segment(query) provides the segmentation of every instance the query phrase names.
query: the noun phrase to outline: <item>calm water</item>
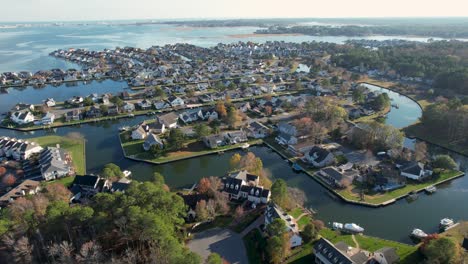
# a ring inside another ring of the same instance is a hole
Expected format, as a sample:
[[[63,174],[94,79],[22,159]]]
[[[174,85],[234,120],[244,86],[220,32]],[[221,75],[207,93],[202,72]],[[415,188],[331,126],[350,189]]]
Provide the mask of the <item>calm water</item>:
[[[341,43],[350,39],[363,39],[363,36],[358,38],[339,36],[250,36],[258,27],[200,28],[177,27],[172,25],[161,25],[155,24],[143,25],[75,24],[65,24],[58,26],[42,26],[33,24],[28,27],[8,28],[0,28],[0,72],[28,70],[33,71],[55,68],[80,68],[77,65],[47,56],[51,51],[64,48],[86,48],[92,50],[101,50],[105,48],[111,48],[129,46],[147,48],[156,45],[163,45],[183,42],[206,47],[214,46],[219,43],[231,43],[241,41],[263,42],[276,40],[280,41],[293,42],[315,41]],[[429,38],[384,36],[373,36],[364,38],[382,40],[399,38],[416,41],[427,41]]]
[[[91,49],[111,48],[117,46],[131,46],[146,47],[178,42],[186,42],[203,46],[212,46],[219,42],[233,42],[241,40],[252,40],[260,42],[268,40],[303,41],[318,39],[325,41],[340,42],[349,38],[319,38],[303,36],[284,37],[240,38],[227,36],[235,34],[247,34],[253,32],[256,28],[238,28],[180,29],[170,26],[158,25],[136,26],[115,26],[93,25],[91,26],[69,26],[36,28],[0,29],[0,71],[35,70],[47,68],[75,66],[51,58],[46,55],[51,51],[59,48],[74,47],[83,47]],[[384,208],[374,209],[346,204],[329,195],[323,188],[307,175],[294,173],[282,158],[265,147],[253,147],[249,149],[262,159],[265,167],[271,175],[272,179],[283,178],[291,185],[304,190],[308,198],[308,205],[319,212],[318,217],[324,221],[355,222],[366,228],[366,234],[402,241],[409,242],[407,235],[415,227],[421,228],[427,232],[435,232],[439,220],[444,217],[452,217],[456,219],[468,219],[468,212],[466,202],[468,198],[468,177],[464,177],[440,187],[437,193],[431,196],[421,195],[418,200],[410,204],[404,200]],[[36,137],[48,134],[66,135],[72,132],[79,133],[86,138],[86,155],[88,173],[99,172],[106,163],[112,162],[132,171],[135,179],[142,180],[148,179],[155,171],[162,172],[171,188],[181,188],[190,186],[199,179],[206,176],[222,176],[228,169],[228,161],[233,152],[222,155],[214,155],[157,166],[134,162],[124,158],[118,142],[118,127],[137,124],[147,117],[132,118],[56,129],[50,131],[20,132],[0,129],[0,134],[22,138]],[[10,89],[8,94],[0,94],[0,113],[5,111],[18,101],[29,103],[38,103],[50,96],[60,101],[74,95],[86,95],[92,93],[116,92],[125,88],[127,84],[108,80],[101,83],[95,82],[89,85],[80,84],[73,87],[54,87],[50,86],[40,89],[28,88],[21,90]],[[387,118],[386,122],[397,127],[403,127],[416,121],[421,116],[421,110],[413,101],[387,90],[394,103],[399,104],[399,109],[392,109]],[[458,162],[467,165],[468,159],[454,155]]]
[[[0,94],[0,114],[9,111],[16,103],[20,102],[32,104],[39,104],[48,98],[53,98],[57,102],[64,101],[74,96],[87,96],[93,93],[101,94],[106,93],[110,93],[115,94],[122,91],[129,86],[125,81],[116,81],[108,79],[107,80],[97,81],[93,81],[85,83],[81,82],[65,83],[58,86],[49,85],[39,88],[33,87],[31,86],[19,88],[10,88],[6,89],[6,92]]]

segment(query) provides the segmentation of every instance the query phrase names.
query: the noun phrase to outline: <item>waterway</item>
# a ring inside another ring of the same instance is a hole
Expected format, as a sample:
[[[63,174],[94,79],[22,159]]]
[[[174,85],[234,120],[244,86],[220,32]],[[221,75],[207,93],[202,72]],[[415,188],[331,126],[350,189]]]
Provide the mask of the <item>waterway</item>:
[[[273,180],[279,178],[285,179],[289,185],[303,189],[308,198],[307,205],[319,212],[317,217],[327,222],[335,221],[342,222],[354,222],[366,228],[366,234],[406,242],[410,242],[407,236],[412,229],[416,227],[421,228],[427,232],[436,232],[439,219],[445,217],[452,217],[456,219],[468,219],[468,211],[465,203],[468,198],[468,176],[458,179],[439,187],[436,194],[429,196],[421,194],[418,200],[410,203],[403,199],[390,206],[376,209],[346,204],[337,199],[306,174],[293,172],[289,165],[278,155],[263,145],[249,148],[252,152],[262,159],[264,166]],[[22,132],[6,130],[0,130],[0,134],[22,138],[35,137],[50,134],[66,135],[70,133],[79,133],[86,138],[86,156],[88,172],[98,172],[106,164],[110,162],[116,163],[123,168],[133,171],[135,180],[146,180],[156,171],[164,174],[167,184],[174,189],[188,187],[202,177],[209,176],[222,176],[228,169],[229,159],[236,151],[226,153],[222,155],[213,155],[156,166],[132,161],[124,158],[118,142],[118,127],[126,125],[134,125],[148,117],[143,116],[131,119],[115,120],[70,127],[59,128],[48,131]],[[387,91],[394,102],[401,106],[397,109],[392,109],[387,119],[388,124],[395,120],[395,125],[405,126],[404,122],[397,118],[398,112],[406,110],[403,106],[412,102],[394,93]],[[409,124],[419,117],[421,111],[408,110],[400,115],[411,115],[413,118],[402,118]],[[454,155],[458,162],[462,164],[468,164],[468,159]],[[0,105],[4,102],[1,98]]]

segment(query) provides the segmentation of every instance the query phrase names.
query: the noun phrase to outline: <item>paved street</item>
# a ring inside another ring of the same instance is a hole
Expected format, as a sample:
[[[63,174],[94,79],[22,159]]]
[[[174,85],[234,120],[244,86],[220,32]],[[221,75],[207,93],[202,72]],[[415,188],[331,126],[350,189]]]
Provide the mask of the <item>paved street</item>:
[[[217,253],[227,261],[233,264],[248,264],[248,259],[241,235],[227,229],[215,228],[195,234],[194,239],[191,240],[188,245],[191,251],[195,252],[201,256],[204,260],[213,252]]]

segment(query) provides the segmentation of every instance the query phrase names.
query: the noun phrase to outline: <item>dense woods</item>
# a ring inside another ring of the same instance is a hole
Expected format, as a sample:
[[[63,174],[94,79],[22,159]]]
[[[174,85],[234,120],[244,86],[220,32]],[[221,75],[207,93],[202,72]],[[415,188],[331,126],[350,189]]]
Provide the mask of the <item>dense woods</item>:
[[[168,191],[161,176],[157,174],[152,181],[141,183],[134,181],[125,193],[98,193],[89,204],[76,204],[69,206],[69,191],[62,184],[54,184],[48,185],[44,192],[34,196],[17,199],[14,204],[2,212],[0,220],[1,244],[9,250],[2,250],[0,257],[4,263],[148,263],[200,263],[199,257],[185,248],[182,242],[183,234],[181,226],[184,222],[185,206],[181,197]]]

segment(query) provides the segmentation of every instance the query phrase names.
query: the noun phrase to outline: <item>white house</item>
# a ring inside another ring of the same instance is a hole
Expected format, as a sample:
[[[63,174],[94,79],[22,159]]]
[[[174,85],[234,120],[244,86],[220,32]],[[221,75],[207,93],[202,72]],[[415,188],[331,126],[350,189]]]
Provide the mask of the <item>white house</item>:
[[[54,99],[52,98],[47,98],[47,101],[46,99],[44,104],[49,107],[52,107],[56,105],[56,103]]]
[[[266,208],[265,215],[265,224],[266,226],[273,222],[275,219],[279,219],[283,220],[286,226],[286,231],[290,233],[290,247],[293,248],[302,245],[302,238],[299,233],[299,228],[295,218],[289,215],[285,212],[277,205],[274,203],[269,203]]]
[[[171,107],[170,106],[169,104],[163,101],[155,101],[157,102],[153,102],[155,103],[153,104],[156,109],[159,110],[167,108]]]
[[[71,164],[71,159],[68,153],[62,149],[58,147],[46,147],[48,148],[40,153],[39,159],[41,174],[44,180],[53,180],[64,177],[70,175],[73,171]]]
[[[44,149],[36,143],[15,139],[17,138],[1,137],[0,140],[0,157],[10,157],[16,160],[24,160],[29,158],[32,154],[41,152]]]
[[[222,183],[221,192],[225,195],[230,199],[237,200],[247,200],[255,204],[266,204],[270,199],[270,191],[266,189],[259,185],[259,177],[255,175],[250,174],[245,170],[229,174],[226,177],[222,178]]]
[[[147,133],[143,126],[141,125],[139,125],[136,129],[132,131],[131,138],[134,140],[141,140],[146,138],[147,137]]]
[[[294,136],[289,134],[283,133],[279,133],[278,136],[275,137],[275,141],[282,145],[294,145],[298,143],[298,139]]]
[[[122,108],[123,108],[124,111],[129,113],[134,111],[135,109],[135,105],[133,103],[125,102]]]
[[[427,177],[432,175],[432,170],[428,168],[427,167],[426,169],[424,164],[420,162],[408,162],[408,163],[400,167],[400,171],[401,175],[407,178],[415,180],[420,181]]]
[[[150,133],[143,144],[143,147],[145,151],[149,151],[153,145],[157,145],[160,149],[164,148],[164,144],[162,140],[156,135],[152,133]]]
[[[30,123],[34,121],[34,115],[29,111],[18,111],[13,113],[12,113],[10,117],[11,121],[12,121],[17,124],[22,125]]]
[[[172,112],[165,114],[157,117],[158,121],[160,124],[164,124],[165,128],[171,129],[172,128],[176,128],[179,117],[176,113]]]
[[[303,158],[305,162],[307,162],[311,164],[315,167],[319,167],[319,168],[327,166],[333,163],[334,163],[334,156],[332,153],[325,149],[318,146],[314,146],[310,151],[305,154],[304,158]]]
[[[42,117],[41,122],[44,125],[49,125],[53,123],[55,119],[55,114],[50,112],[48,112]]]
[[[185,104],[184,100],[179,97],[173,96],[169,97],[168,100],[169,104],[173,107],[177,107],[182,106]]]

